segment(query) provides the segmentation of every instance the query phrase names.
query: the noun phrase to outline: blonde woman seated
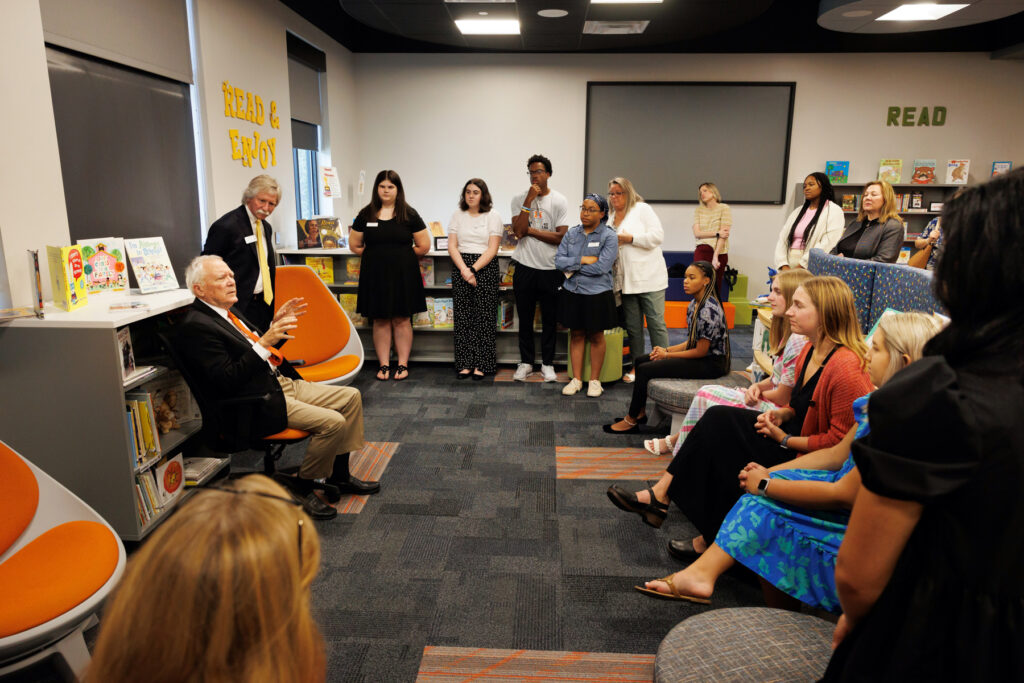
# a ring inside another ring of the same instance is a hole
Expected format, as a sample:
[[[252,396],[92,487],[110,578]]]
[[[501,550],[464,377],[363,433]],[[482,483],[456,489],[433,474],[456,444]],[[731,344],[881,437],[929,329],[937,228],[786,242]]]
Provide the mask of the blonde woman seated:
[[[840,611],[835,581],[836,558],[860,484],[860,476],[849,451],[853,440],[868,434],[868,394],[856,400],[852,406],[856,424],[837,445],[767,469],[751,462],[739,474],[740,487],[746,492],[728,513],[713,544],[687,568],[659,580],[649,581],[635,589],[655,597],[708,604],[718,578],[738,561],[760,576],[769,604],[797,608],[792,599],[833,612]],[[900,313],[883,316],[871,341],[868,370],[873,384],[881,386],[906,365],[920,358],[925,344],[939,329],[934,317],[921,313]]]
[[[304,683],[325,681],[325,656],[322,638],[310,612],[310,587],[320,565],[320,542],[312,521],[287,491],[263,475],[254,475],[201,491],[155,531],[129,562],[127,572],[105,610],[93,659],[85,677],[86,683],[125,683],[144,680],[148,683],[264,681],[279,683]]]
[[[774,363],[772,376],[743,389],[714,385],[708,385],[701,388],[694,397],[678,433],[661,439],[644,440],[644,448],[654,455],[677,453],[682,442],[695,425],[711,406],[720,405],[754,409],[764,413],[788,404],[796,379],[797,360],[807,341],[803,335],[791,333],[790,325],[785,313],[790,304],[794,292],[803,282],[814,276],[802,268],[779,273],[773,280],[769,298],[772,309],[772,320],[769,340]]]

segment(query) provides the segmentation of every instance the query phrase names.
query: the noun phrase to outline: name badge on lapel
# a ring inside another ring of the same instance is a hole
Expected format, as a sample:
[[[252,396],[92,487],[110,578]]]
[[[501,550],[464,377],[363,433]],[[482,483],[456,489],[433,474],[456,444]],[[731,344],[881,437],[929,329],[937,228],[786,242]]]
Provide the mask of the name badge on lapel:
[[[244,238],[244,242],[247,244],[251,244],[256,242],[256,238],[257,239],[255,235],[249,235]]]

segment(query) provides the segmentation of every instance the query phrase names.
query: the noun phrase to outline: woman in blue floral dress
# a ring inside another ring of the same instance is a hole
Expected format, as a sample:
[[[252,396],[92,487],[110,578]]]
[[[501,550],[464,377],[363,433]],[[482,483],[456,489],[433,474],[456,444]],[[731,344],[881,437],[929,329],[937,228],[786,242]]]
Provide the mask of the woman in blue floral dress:
[[[709,603],[717,578],[738,561],[774,587],[806,604],[835,612],[840,611],[834,578],[835,560],[861,480],[850,454],[852,441],[868,433],[867,414],[868,394],[853,402],[855,425],[839,444],[768,469],[750,462],[739,475],[740,485],[750,494],[742,496],[726,517],[713,544],[688,568],[635,589],[659,598]],[[920,313],[891,313],[884,315],[871,341],[868,370],[873,384],[880,386],[905,365],[920,358],[924,343],[939,330],[933,317]]]

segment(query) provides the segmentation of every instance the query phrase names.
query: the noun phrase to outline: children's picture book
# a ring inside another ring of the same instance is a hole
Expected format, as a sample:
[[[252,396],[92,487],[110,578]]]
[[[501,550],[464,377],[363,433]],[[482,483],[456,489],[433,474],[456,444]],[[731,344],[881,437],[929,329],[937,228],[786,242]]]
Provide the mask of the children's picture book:
[[[499,245],[499,251],[513,251],[516,247],[519,241],[519,238],[515,236],[511,223],[503,224],[503,231]]]
[[[428,228],[432,237],[444,236],[446,234],[443,227],[441,222],[437,221],[432,221],[426,224]]]
[[[499,285],[511,285],[513,281],[515,265],[511,258],[505,257],[499,257]]]
[[[320,222],[316,219],[300,219],[296,221],[297,249],[321,248],[320,229]]]
[[[435,280],[434,261],[433,257],[426,256],[419,258],[419,267],[423,285],[428,287],[435,285]]]
[[[908,264],[911,254],[911,247],[907,246],[901,248],[897,260],[897,264]]]
[[[952,159],[947,162],[946,175],[946,184],[967,184],[969,171],[970,159]]]
[[[850,161],[826,161],[825,169],[825,173],[829,180],[833,184],[844,184],[849,182],[849,177]]]
[[[47,246],[47,257],[54,302],[57,307],[70,311],[79,308],[87,303],[88,289],[81,249],[78,245],[64,247]]]
[[[435,297],[433,303],[433,327],[436,329],[452,329],[454,326],[453,309],[453,300],[449,297]]]
[[[179,453],[175,456],[167,460],[155,468],[154,474],[158,494],[164,506],[172,503],[181,496],[185,488],[185,482],[183,454]]]
[[[499,329],[504,330],[511,329],[514,324],[514,313],[515,309],[513,300],[507,297],[504,297],[499,300],[497,325]]]
[[[341,293],[339,296],[339,303],[348,316],[352,324],[356,326],[362,326],[367,324],[367,320],[356,311],[358,294],[354,293]]]
[[[347,237],[343,232],[338,218],[317,218],[319,225],[319,232],[321,245],[323,249],[343,248],[347,248]]]
[[[78,240],[78,244],[82,251],[87,284],[90,293],[109,291],[122,291],[128,289],[128,275],[123,238],[108,237],[95,239]]]
[[[902,176],[902,159],[881,159],[877,179],[893,184],[897,184],[901,182]]]
[[[313,256],[305,257],[305,265],[313,269],[320,278],[326,284],[334,284],[334,270],[333,257],[329,256],[319,257]]]
[[[852,212],[858,210],[858,201],[859,195],[851,194],[844,194],[842,197],[842,209],[846,212]]]
[[[144,294],[154,292],[177,289],[178,283],[162,237],[158,236],[146,238],[133,238],[125,239],[125,245],[132,270],[139,285],[140,292]]]
[[[1012,161],[994,161],[992,165],[992,171],[991,176],[996,176],[1008,173],[1012,168]]]
[[[434,297],[426,297],[426,310],[421,312],[414,313],[412,319],[412,326],[417,329],[430,328],[434,326]]]
[[[348,257],[345,261],[345,284],[357,284],[359,280],[361,261],[360,257]]]
[[[909,210],[924,210],[923,193],[919,192],[913,192],[911,195]]]
[[[913,163],[913,169],[911,179],[911,184],[934,184],[936,181],[935,171],[936,165],[936,159],[915,159]]]

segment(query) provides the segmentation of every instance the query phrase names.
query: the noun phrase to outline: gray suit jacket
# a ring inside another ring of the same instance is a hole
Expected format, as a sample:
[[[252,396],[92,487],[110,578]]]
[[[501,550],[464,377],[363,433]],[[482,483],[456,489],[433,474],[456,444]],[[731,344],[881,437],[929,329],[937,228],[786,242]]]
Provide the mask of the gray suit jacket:
[[[877,220],[868,222],[867,226],[862,231],[852,249],[845,248],[840,252],[840,246],[847,247],[844,242],[849,237],[861,229],[862,222],[855,217],[845,230],[830,254],[840,254],[846,257],[880,262],[895,263],[905,238],[905,231],[903,223],[898,218],[891,218],[883,224]]]

